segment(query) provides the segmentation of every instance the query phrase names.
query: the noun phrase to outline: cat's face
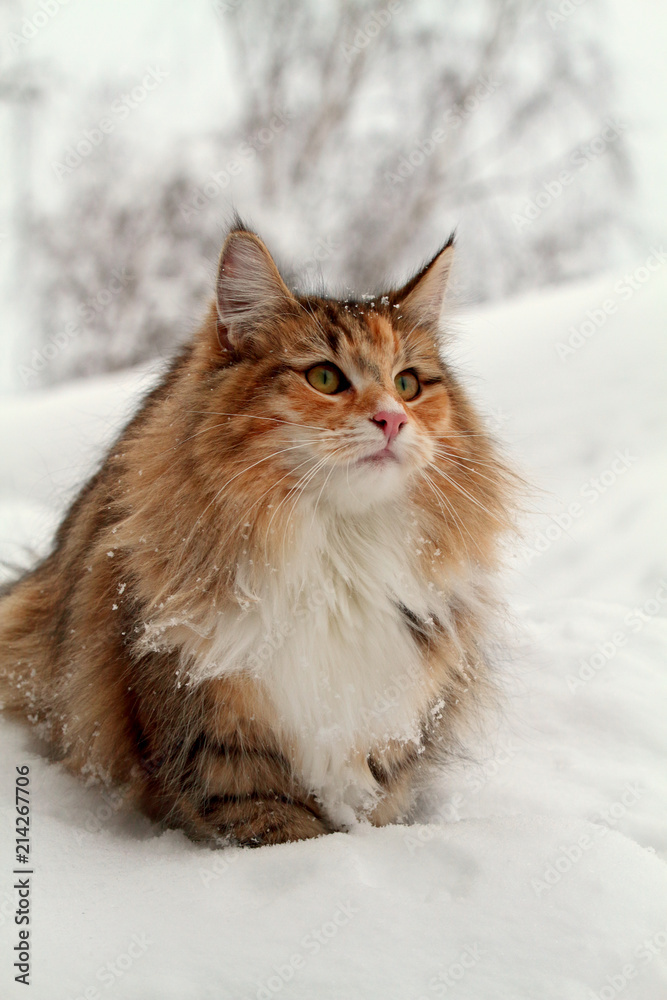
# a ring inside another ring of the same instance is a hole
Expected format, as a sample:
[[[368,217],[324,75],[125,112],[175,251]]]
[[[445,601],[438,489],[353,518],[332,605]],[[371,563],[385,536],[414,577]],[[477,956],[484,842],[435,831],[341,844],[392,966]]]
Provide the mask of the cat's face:
[[[221,257],[217,299],[220,341],[234,357],[222,385],[221,412],[246,413],[244,446],[249,460],[257,453],[255,477],[262,480],[280,470],[290,488],[303,499],[316,497],[318,503],[348,510],[364,508],[402,493],[438,458],[438,442],[455,429],[452,415],[451,378],[439,353],[437,326],[450,264],[450,246],[406,289],[359,303],[292,295],[284,285],[267,250],[253,234],[238,232],[230,235]]]
[[[256,235],[236,230],[226,239],[218,275],[216,313],[200,346],[209,372],[185,440],[199,477],[206,476],[206,511],[225,511],[232,522],[251,531],[272,525],[275,532],[300,507],[349,513],[367,511],[406,495],[432,525],[446,526],[452,537],[450,547],[469,551],[500,518],[506,483],[492,445],[462,387],[441,355],[439,324],[451,258],[449,245],[405,287],[369,301],[349,302],[292,294],[285,286],[268,252]]]
[[[304,301],[301,315],[280,323],[275,333],[279,349],[273,352],[267,343],[261,369],[277,355],[278,368],[269,375],[261,401],[262,409],[286,423],[266,428],[275,444],[294,449],[282,455],[282,462],[303,478],[304,495],[320,494],[320,504],[347,509],[363,508],[396,495],[434,460],[437,438],[445,435],[450,424],[450,400],[447,388],[447,376],[435,340],[422,331],[401,329],[402,312],[389,304],[348,305],[312,299]]]

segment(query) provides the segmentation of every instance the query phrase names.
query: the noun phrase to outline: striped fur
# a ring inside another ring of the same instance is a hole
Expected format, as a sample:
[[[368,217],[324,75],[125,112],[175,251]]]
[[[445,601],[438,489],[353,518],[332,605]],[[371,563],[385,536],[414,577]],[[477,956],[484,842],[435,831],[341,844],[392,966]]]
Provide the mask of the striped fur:
[[[441,354],[440,324],[452,252],[451,241],[406,287],[371,300],[345,302],[290,293],[259,238],[239,227],[230,233],[221,256],[216,299],[198,333],[144,403],[72,506],[57,534],[51,555],[0,598],[0,688],[5,706],[35,723],[68,769],[120,784],[149,816],[207,842],[255,845],[319,836],[366,817],[378,825],[403,820],[434,767],[455,753],[491,682],[486,649],[496,603],[488,581],[497,564],[499,539],[511,526],[512,474],[504,467],[459,381]],[[330,396],[314,389],[303,373],[324,361],[339,366],[350,388]],[[371,417],[388,409],[406,416],[389,460],[369,460],[384,444],[383,430]],[[418,374],[422,392],[410,402],[399,397],[393,378],[404,369]]]

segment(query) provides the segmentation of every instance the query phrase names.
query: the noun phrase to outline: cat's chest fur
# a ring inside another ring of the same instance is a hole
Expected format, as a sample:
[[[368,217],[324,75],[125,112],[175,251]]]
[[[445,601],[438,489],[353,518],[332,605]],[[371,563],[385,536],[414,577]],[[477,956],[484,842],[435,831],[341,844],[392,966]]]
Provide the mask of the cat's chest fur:
[[[341,520],[323,512],[294,540],[280,570],[266,564],[260,573],[255,562],[238,565],[236,590],[240,608],[219,614],[206,642],[198,642],[191,670],[196,678],[220,676],[242,670],[250,672],[275,708],[275,728],[289,747],[301,778],[333,811],[370,804],[378,789],[365,759],[371,751],[381,753],[391,740],[420,746],[420,723],[434,694],[423,652],[414,635],[414,623],[438,614],[444,596],[420,578],[416,570],[411,536],[400,519],[375,517]]]

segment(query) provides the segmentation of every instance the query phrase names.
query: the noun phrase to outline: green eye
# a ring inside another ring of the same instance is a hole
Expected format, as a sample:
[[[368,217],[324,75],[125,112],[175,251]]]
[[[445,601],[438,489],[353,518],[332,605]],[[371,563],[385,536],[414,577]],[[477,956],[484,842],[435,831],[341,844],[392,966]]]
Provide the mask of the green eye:
[[[394,381],[395,387],[398,394],[403,400],[412,400],[420,393],[420,384],[416,376],[412,371],[407,370],[398,374]]]
[[[333,394],[342,391],[348,387],[349,383],[341,371],[333,364],[325,363],[314,366],[306,372],[306,378],[313,387],[324,394]]]

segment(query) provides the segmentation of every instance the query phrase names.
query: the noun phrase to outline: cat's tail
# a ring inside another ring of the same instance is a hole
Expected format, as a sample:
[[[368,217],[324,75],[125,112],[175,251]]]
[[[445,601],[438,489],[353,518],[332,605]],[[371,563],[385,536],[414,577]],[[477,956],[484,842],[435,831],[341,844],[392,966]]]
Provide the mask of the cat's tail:
[[[51,618],[52,598],[38,574],[31,574],[22,579],[4,585],[0,590],[0,709],[23,716],[30,721],[37,721],[44,713],[48,700],[50,645],[48,631],[44,628],[46,621]]]

